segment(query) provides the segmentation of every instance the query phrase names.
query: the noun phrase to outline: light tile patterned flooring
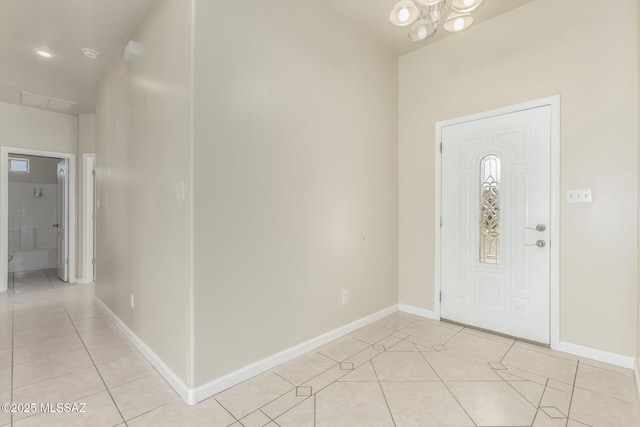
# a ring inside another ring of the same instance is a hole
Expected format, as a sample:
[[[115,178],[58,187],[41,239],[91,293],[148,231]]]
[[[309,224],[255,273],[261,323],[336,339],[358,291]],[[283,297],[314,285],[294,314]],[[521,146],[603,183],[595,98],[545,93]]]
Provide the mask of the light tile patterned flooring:
[[[461,327],[397,313],[247,381],[189,408],[127,341],[94,303],[94,285],[67,285],[58,281],[53,270],[10,274],[10,291],[0,296],[0,401],[18,403],[85,402],[85,414],[52,414],[0,413],[0,425],[31,426],[243,426],[296,427],[452,426],[623,427],[640,426],[640,416],[632,371]]]

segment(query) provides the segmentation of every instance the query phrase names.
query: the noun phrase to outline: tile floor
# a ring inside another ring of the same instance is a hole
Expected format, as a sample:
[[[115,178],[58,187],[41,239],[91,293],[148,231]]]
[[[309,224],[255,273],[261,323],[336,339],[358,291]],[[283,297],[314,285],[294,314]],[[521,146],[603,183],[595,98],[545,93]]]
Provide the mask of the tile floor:
[[[640,426],[640,415],[632,371],[465,328],[397,313],[221,393],[197,405],[188,407],[108,320],[94,301],[94,285],[66,285],[57,280],[54,270],[10,274],[10,291],[0,296],[0,401],[17,403],[85,402],[84,413],[0,413],[0,425],[31,426],[267,426],[271,427],[410,426],[508,426],[617,427]]]

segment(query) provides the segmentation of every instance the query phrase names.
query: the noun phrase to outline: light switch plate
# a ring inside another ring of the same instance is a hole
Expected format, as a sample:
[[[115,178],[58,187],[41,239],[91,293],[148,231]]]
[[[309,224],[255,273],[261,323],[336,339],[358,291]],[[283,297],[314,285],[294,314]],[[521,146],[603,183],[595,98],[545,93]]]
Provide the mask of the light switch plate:
[[[566,191],[566,200],[565,198],[566,203],[592,203],[592,191],[589,187],[589,189],[575,189]]]

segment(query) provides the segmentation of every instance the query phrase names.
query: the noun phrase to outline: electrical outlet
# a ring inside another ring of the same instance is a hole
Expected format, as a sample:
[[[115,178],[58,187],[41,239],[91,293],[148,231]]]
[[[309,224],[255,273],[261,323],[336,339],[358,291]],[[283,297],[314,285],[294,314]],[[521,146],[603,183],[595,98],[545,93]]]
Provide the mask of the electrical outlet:
[[[348,303],[349,301],[349,290],[343,290],[342,293],[342,303],[343,305]]]
[[[135,303],[135,298],[133,293],[131,294],[130,295],[130,305],[133,310]]]

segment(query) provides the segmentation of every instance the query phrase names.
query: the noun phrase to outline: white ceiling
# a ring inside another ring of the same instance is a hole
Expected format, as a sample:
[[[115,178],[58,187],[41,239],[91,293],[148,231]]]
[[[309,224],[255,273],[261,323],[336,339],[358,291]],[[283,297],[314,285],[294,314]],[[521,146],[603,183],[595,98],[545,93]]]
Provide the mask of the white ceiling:
[[[396,55],[400,56],[448,36],[455,36],[454,34],[446,32],[443,28],[439,28],[435,35],[429,38],[426,42],[417,44],[408,41],[408,28],[401,29],[394,27],[389,23],[388,18],[392,8],[398,0],[323,0],[364,30],[368,32]],[[474,26],[510,10],[521,6],[534,0],[485,0],[483,4],[476,10],[472,14],[474,18]]]
[[[114,58],[122,54],[122,48],[151,3],[151,0],[0,0],[0,102],[19,104],[21,91],[52,98],[60,99],[77,103],[68,112],[74,114],[95,112],[95,96],[97,84],[103,76]],[[92,48],[100,53],[99,59],[93,61],[83,56],[81,48]],[[34,54],[34,49],[49,49],[56,57],[47,60]]]
[[[68,101],[75,103],[68,112],[72,114],[95,112],[96,86],[114,59],[122,54],[122,48],[153,0],[0,0],[0,102],[20,104],[22,92]],[[323,0],[398,56],[419,48],[425,45],[410,43],[407,39],[408,29],[398,29],[391,26],[388,21],[390,10],[397,0]],[[478,10],[474,11],[475,25],[534,0],[486,0]],[[81,48],[91,48],[101,53],[96,61],[84,58]],[[47,49],[56,55],[51,59],[43,59],[33,52],[37,49]],[[441,29],[427,42],[434,42],[450,34]]]

